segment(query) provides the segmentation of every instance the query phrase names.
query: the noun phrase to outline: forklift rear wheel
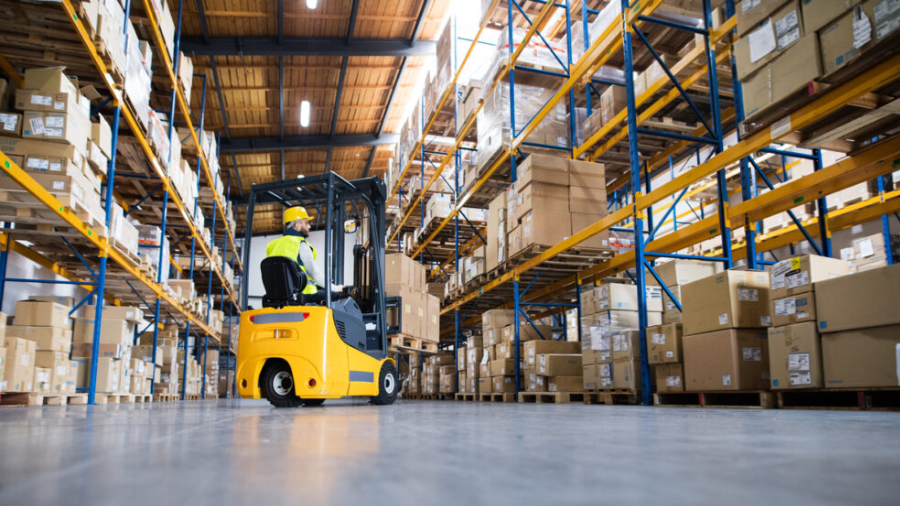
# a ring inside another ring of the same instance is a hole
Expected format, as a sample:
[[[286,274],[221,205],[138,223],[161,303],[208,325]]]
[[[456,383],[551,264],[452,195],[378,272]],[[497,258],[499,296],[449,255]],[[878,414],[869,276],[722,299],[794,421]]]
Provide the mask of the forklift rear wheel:
[[[372,404],[379,405],[389,405],[393,403],[397,397],[399,384],[397,380],[397,370],[393,363],[389,361],[385,361],[382,366],[379,377],[379,392],[377,396],[371,398]]]
[[[302,401],[295,394],[294,382],[290,368],[286,363],[274,363],[265,368],[263,384],[264,386],[264,395],[271,404],[276,407],[289,407],[294,408],[300,406]]]
[[[325,399],[303,399],[302,402],[304,407],[312,407],[321,406],[325,401]]]

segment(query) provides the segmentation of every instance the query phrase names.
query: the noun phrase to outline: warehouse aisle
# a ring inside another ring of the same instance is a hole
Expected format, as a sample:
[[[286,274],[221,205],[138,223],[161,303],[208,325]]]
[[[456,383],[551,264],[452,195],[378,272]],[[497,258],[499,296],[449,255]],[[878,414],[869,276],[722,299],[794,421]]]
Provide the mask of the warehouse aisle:
[[[344,401],[321,408],[274,410],[262,401],[221,401],[99,407],[0,409],[0,504],[256,505],[297,504],[421,504],[629,504],[657,502],[663,504],[890,504],[900,492],[900,418],[895,413],[863,412],[658,409],[618,406],[480,404],[452,402],[404,402],[380,408]]]

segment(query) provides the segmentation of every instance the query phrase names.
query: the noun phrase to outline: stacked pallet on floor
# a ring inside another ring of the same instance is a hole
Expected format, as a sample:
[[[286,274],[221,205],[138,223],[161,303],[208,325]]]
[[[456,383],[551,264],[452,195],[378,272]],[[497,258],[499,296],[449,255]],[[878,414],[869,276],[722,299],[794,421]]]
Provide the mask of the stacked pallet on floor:
[[[399,333],[388,336],[389,345],[394,349],[410,352],[422,352],[435,353],[440,339],[440,299],[428,293],[425,268],[404,254],[394,253],[385,256],[385,293],[387,297],[401,297],[400,307],[387,311],[387,326],[399,327]]]

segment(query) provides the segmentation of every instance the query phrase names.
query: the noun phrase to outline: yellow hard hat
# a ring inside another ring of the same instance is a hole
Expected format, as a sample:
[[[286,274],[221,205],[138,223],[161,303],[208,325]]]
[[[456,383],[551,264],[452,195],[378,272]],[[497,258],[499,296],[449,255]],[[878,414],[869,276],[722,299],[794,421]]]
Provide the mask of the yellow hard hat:
[[[284,213],[284,223],[287,224],[299,219],[309,219],[310,217],[305,208],[301,206],[297,206],[286,209]]]

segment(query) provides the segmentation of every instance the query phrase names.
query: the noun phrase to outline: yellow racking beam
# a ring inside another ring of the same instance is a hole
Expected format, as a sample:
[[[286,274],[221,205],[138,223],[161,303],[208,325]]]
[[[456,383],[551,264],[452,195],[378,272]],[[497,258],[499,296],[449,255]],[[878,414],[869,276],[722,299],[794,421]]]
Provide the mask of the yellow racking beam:
[[[494,163],[474,184],[464,196],[458,200],[448,217],[444,219],[438,227],[410,256],[414,257],[420,253],[460,211],[468,201],[512,155],[556,105],[561,100],[582,80],[593,62],[606,62],[615,52],[617,39],[621,47],[620,32],[622,28],[621,22],[612,22],[606,29],[601,37],[594,41],[591,46],[582,56],[577,63],[570,66],[569,77],[530,122],[520,132],[510,143],[509,147]],[[648,4],[627,10],[625,17],[629,23],[636,19],[640,14],[650,15],[664,0],[652,0]]]
[[[211,261],[212,254],[187,212],[165,171],[160,164],[130,109],[125,106],[122,96],[122,91],[117,88],[103,60],[99,55],[89,35],[78,17],[70,0],[62,0],[61,5],[69,17],[78,35],[89,54],[105,85],[113,97],[113,105],[119,107],[121,115],[129,125],[130,129],[145,153],[150,164],[163,184],[171,199],[179,210],[205,256]],[[226,283],[225,279],[218,266],[214,266],[216,273],[224,285],[232,301],[237,302],[231,286]],[[158,29],[155,28],[158,36]],[[171,122],[175,118],[170,118]]]
[[[0,67],[7,75],[14,84],[19,88],[24,88],[24,79],[22,75],[18,73],[4,56],[0,53]]]
[[[153,291],[156,297],[165,301],[194,322],[207,334],[218,340],[218,336],[203,322],[187,311],[158,284],[149,278],[135,266],[129,258],[110,246],[107,239],[96,234],[93,229],[78,218],[72,210],[65,206],[16,164],[4,153],[0,151],[0,168],[13,180],[49,209],[59,216],[67,225],[77,231],[98,249],[100,257],[106,257],[112,260],[127,272]]]
[[[171,87],[175,90],[178,104],[198,152],[198,156],[201,161],[201,166],[211,188],[215,181],[210,170],[208,162],[202,149],[202,145],[193,126],[191,118],[191,112],[186,100],[183,89],[179,83],[164,41],[150,0],[143,1],[146,14],[151,26],[158,52],[162,55],[164,66],[171,83]],[[213,197],[223,225],[226,237],[232,249],[236,252],[236,244],[225,213],[225,209],[217,193],[213,187]],[[240,260],[236,258],[236,264],[239,270],[244,270]],[[216,272],[225,284],[224,278],[217,267]],[[235,301],[233,293],[228,289],[229,294]],[[168,120],[174,122],[174,117]]]
[[[493,0],[479,26],[468,51],[458,67],[454,76],[435,108],[427,125],[423,125],[423,129],[421,137],[413,149],[407,164],[401,172],[397,180],[397,184],[390,191],[386,201],[390,202],[399,189],[407,172],[411,167],[416,155],[423,144],[426,137],[444,104],[451,94],[451,90],[454,90],[456,84],[465,66],[479,41],[482,32],[489,22],[489,15],[497,6],[500,0]],[[386,244],[390,244],[389,240]]]
[[[706,162],[693,168],[645,195],[639,193],[632,206],[621,209],[603,218],[501,276],[445,307],[441,313],[451,310],[545,262],[601,232],[628,218],[634,213],[642,212],[647,208],[682,189],[755,152],[795,130],[808,126],[820,117],[834,112],[844,105],[865,94],[870,93],[900,78],[900,55],[895,55],[844,83],[829,90],[817,99],[772,124],[770,128],[765,128],[747,137],[739,143],[716,155]],[[808,176],[796,181],[804,181]],[[680,229],[675,234],[684,232]]]

